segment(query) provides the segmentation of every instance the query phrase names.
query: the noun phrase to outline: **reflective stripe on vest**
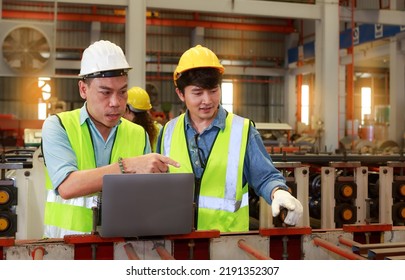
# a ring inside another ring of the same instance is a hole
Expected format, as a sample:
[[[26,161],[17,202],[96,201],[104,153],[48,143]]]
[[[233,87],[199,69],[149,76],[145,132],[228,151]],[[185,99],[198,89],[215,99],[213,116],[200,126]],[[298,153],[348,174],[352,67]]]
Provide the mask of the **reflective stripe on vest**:
[[[199,200],[198,229],[218,229],[222,231],[241,231],[248,230],[248,192],[247,186],[242,186],[244,156],[246,151],[248,132],[250,123],[249,120],[229,113],[226,119],[225,131],[220,131],[216,139],[209,156],[201,183],[201,190]],[[189,155],[187,150],[181,147],[187,147],[187,142],[184,129],[184,114],[168,122],[164,129],[163,139],[161,149],[163,154],[172,158],[182,164],[179,169],[171,168],[169,172],[188,172],[192,171],[192,167]],[[222,155],[227,155],[227,164],[224,164],[224,159]]]
[[[200,196],[199,203],[199,207],[211,209],[216,210],[222,210],[230,212],[235,212],[241,208],[242,207],[248,206],[248,193],[244,193],[242,197],[242,200],[227,199],[211,197],[204,196]]]
[[[63,237],[64,233],[87,233],[91,232],[93,224],[93,213],[91,208],[96,205],[95,199],[98,194],[66,200],[55,194],[50,178],[46,169],[46,182],[48,191],[47,202],[45,208],[45,230],[44,235],[47,237]],[[72,111],[60,113],[58,115],[65,129],[73,150],[76,154],[78,167],[79,170],[91,169],[96,167],[96,162],[91,137],[88,126],[86,122],[80,125],[80,109]],[[114,141],[110,162],[116,162],[119,157],[131,157],[143,154],[146,143],[146,134],[143,128],[124,119],[118,127]]]

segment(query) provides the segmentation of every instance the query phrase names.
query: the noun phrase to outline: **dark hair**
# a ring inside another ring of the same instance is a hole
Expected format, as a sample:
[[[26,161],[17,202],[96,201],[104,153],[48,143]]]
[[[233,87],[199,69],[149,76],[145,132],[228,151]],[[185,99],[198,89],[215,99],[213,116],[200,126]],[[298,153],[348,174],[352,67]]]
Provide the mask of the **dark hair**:
[[[81,78],[80,80],[84,82],[87,86],[90,86],[92,82],[94,79],[95,78]]]
[[[200,87],[204,89],[212,89],[216,87],[222,83],[222,75],[219,70],[215,68],[208,67],[206,68],[196,68],[188,70],[182,73],[176,82],[178,87],[180,91],[184,93],[184,88],[187,86],[192,85]]]
[[[157,138],[158,131],[157,131],[155,126],[154,121],[147,111],[143,111],[145,112],[134,112],[135,117],[132,121],[137,124],[141,126],[145,129],[149,136],[149,139],[152,146],[153,144]]]

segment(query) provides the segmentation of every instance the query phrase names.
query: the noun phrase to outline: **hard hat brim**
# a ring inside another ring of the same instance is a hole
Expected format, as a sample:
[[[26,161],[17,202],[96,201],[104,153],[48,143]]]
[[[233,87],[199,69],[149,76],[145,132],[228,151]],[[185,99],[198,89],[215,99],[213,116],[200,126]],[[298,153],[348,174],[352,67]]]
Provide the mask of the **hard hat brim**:
[[[225,69],[222,65],[220,66],[208,66],[194,67],[190,67],[186,69],[182,69],[178,71],[176,70],[173,74],[173,81],[175,85],[176,87],[177,85],[177,81],[181,76],[184,72],[194,69],[205,68],[212,68],[216,69],[221,73],[219,74],[224,74],[225,70]]]
[[[79,74],[79,77],[84,78],[104,78],[111,77],[126,76],[129,70],[133,69],[132,68],[128,68],[126,69],[118,69],[114,70],[100,71],[92,73],[86,74]]]
[[[133,113],[138,113],[145,112],[151,109],[152,109],[152,107],[151,105],[149,109],[138,109],[134,108],[131,104],[127,104],[128,107],[130,111],[135,112]]]

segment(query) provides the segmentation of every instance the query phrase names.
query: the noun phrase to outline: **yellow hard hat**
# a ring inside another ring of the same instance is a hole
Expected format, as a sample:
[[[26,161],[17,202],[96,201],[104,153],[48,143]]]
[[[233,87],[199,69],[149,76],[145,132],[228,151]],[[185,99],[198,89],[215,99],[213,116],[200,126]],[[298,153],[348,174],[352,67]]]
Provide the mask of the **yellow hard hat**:
[[[174,84],[177,85],[176,82],[183,72],[195,68],[200,68],[204,67],[217,68],[221,74],[224,73],[224,67],[220,63],[218,58],[213,51],[207,48],[200,45],[191,48],[183,53],[183,54],[180,58],[178,65],[175,70],[173,76],[174,80]]]
[[[153,107],[152,106],[150,102],[150,98],[147,92],[143,89],[139,87],[133,87],[128,90],[128,98],[127,103],[132,111],[136,112],[139,111],[145,111],[149,110]]]

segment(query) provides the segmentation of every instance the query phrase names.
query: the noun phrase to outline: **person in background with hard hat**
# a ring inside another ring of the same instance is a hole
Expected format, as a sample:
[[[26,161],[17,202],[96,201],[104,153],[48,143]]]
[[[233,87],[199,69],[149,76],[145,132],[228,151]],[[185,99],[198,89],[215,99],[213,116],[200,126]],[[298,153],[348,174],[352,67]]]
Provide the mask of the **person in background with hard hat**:
[[[153,108],[152,107],[148,93],[143,89],[139,87],[133,87],[128,90],[128,95],[127,108],[125,113],[124,118],[142,126],[148,134],[150,143],[151,144],[152,152],[156,152],[156,147],[157,139],[159,132],[162,127],[162,125],[155,121],[150,114],[149,110]]]
[[[83,53],[81,63],[78,86],[81,97],[85,100],[82,108],[50,116],[45,120],[42,130],[42,147],[46,168],[46,183],[48,194],[45,208],[44,221],[45,226],[44,237],[53,238],[60,238],[68,234],[82,234],[91,233],[94,229],[93,219],[98,218],[92,210],[97,205],[104,175],[115,173],[150,173],[167,172],[168,165],[179,166],[177,162],[160,154],[150,153],[151,149],[147,135],[142,127],[123,118],[127,104],[127,72],[131,69],[121,48],[112,42],[101,40],[90,45]]]
[[[224,69],[217,57],[209,48],[198,45],[183,53],[174,72],[175,91],[180,99],[186,106],[186,112],[168,122],[164,127],[158,139],[158,147],[157,151],[181,163],[181,167],[177,169],[169,167],[169,172],[193,172],[195,176],[196,230],[203,230],[217,229],[223,232],[243,232],[249,230],[248,186],[253,187],[256,193],[272,205],[272,216],[278,216],[281,206],[289,210],[283,222],[290,225],[296,225],[302,217],[303,209],[302,204],[294,197],[289,192],[283,176],[274,166],[270,157],[265,148],[260,135],[250,120],[226,111],[221,105],[221,86]]]

